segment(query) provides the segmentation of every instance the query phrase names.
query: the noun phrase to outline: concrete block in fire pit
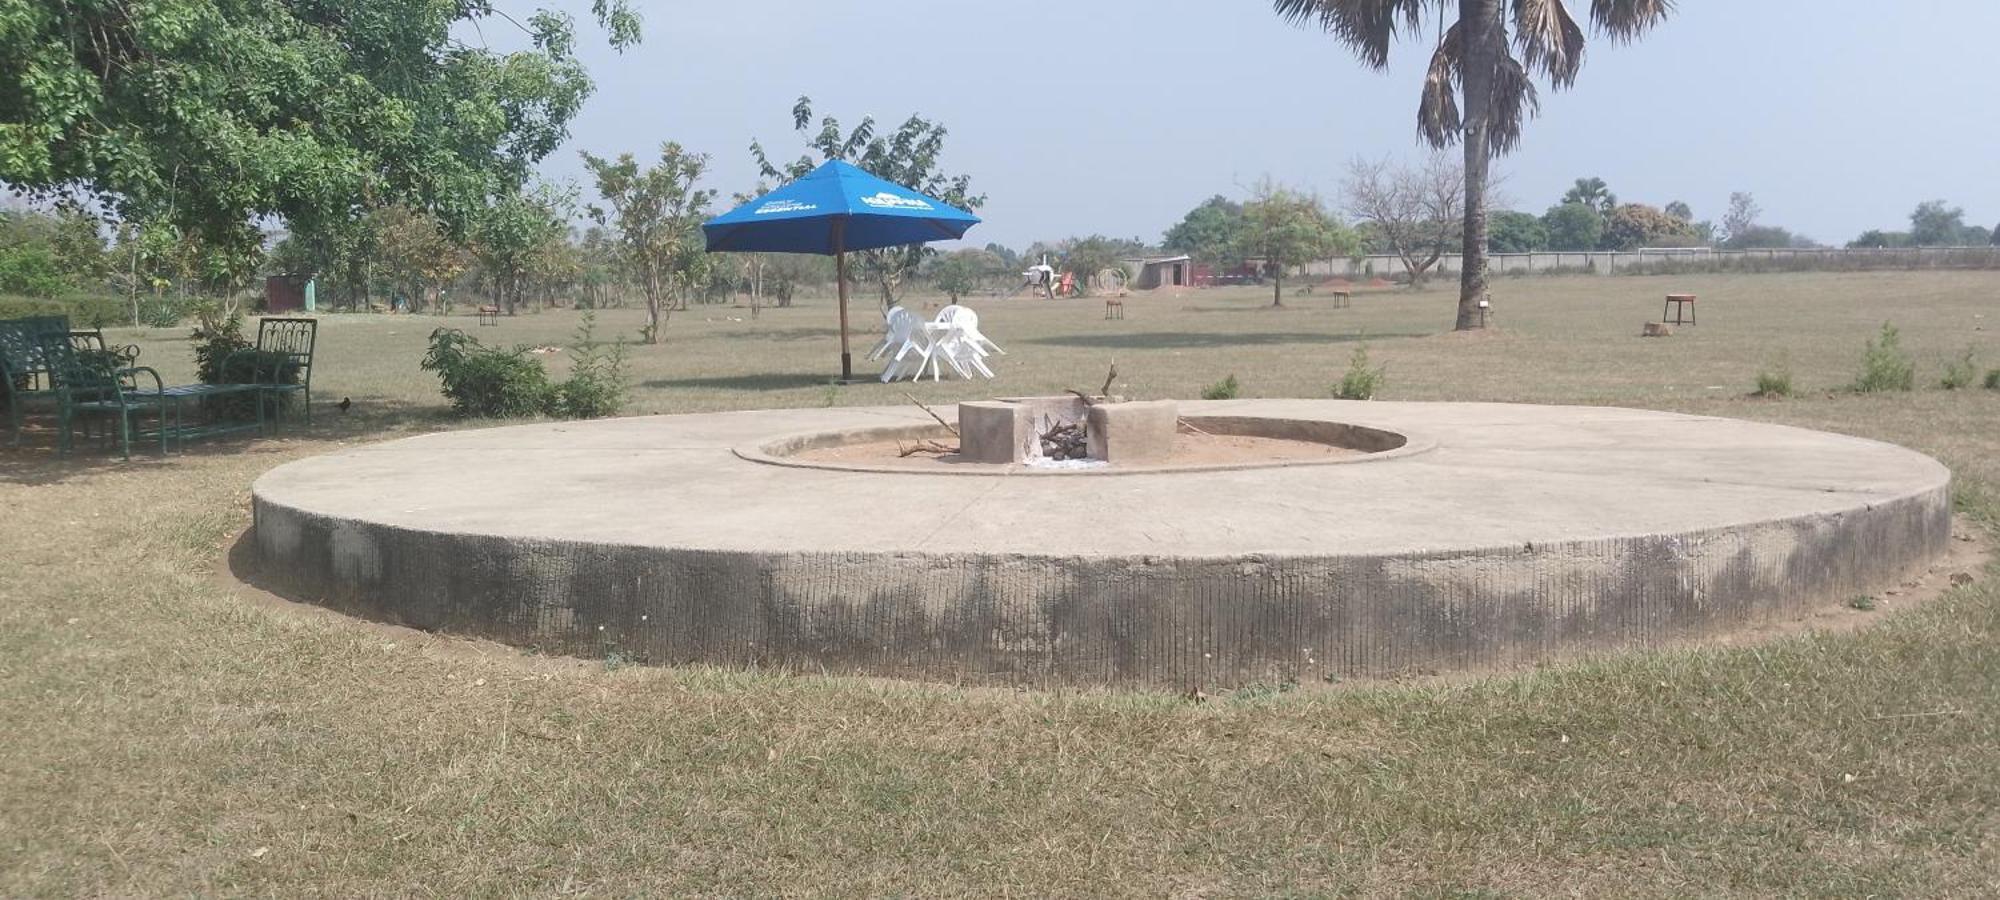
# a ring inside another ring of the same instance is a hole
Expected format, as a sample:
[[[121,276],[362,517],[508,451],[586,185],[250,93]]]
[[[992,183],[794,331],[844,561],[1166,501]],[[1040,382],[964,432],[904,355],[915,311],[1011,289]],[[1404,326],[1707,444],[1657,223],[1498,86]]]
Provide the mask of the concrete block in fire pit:
[[[1033,417],[1026,415],[1018,404],[1005,401],[969,401],[958,404],[958,426],[960,437],[960,458],[969,462],[1003,464],[1021,462],[1025,457],[1027,448],[1036,440]]]
[[[1178,424],[1178,408],[1174,401],[1162,400],[1098,404],[1088,409],[1088,436],[1089,456],[1113,464],[1126,464],[1164,462],[1170,455]]]

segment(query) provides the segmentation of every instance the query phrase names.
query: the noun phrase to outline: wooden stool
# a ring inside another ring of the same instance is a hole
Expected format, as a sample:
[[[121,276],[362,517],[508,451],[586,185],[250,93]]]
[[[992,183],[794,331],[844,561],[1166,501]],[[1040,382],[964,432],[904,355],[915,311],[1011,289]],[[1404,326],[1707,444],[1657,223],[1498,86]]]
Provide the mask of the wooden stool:
[[[497,327],[500,310],[497,306],[480,306],[478,309],[479,325],[484,326],[492,325]]]
[[[1347,290],[1334,290],[1331,295],[1333,300],[1332,305],[1333,308],[1348,308],[1351,304],[1351,292]]]
[[[1124,319],[1124,303],[1122,298],[1107,298],[1105,302],[1105,320]]]
[[[1696,294],[1668,294],[1662,317],[1663,324],[1696,324],[1695,313]],[[1686,318],[1682,319],[1684,311]]]

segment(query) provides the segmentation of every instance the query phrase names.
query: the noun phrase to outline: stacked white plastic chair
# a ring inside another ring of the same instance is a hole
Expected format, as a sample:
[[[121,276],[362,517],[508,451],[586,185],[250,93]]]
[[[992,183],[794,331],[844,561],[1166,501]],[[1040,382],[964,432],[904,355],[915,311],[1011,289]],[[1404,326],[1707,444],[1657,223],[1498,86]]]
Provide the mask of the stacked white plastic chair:
[[[926,324],[901,307],[892,307],[886,314],[886,335],[869,355],[871,359],[888,357],[881,379],[884,383],[901,378],[920,379],[927,371],[936,380],[941,380],[943,367],[948,366],[962,378],[971,378],[975,372],[989,379],[996,377],[984,358],[992,352],[1005,352],[978,331],[976,313],[966,307],[951,305],[942,309],[934,320]]]
[[[880,379],[885,383],[908,375],[913,380],[920,379],[926,371],[931,371],[934,380],[941,380],[941,360],[949,365],[963,377],[970,378],[970,374],[958,359],[952,357],[945,351],[950,342],[950,334],[936,335],[914,316],[906,314],[890,318],[890,333],[885,341],[895,347]]]
[[[977,312],[967,307],[952,305],[940,311],[939,321],[945,321],[946,313],[956,310],[951,322],[973,346],[980,349],[981,355],[994,352],[1005,356],[1007,352],[988,338],[979,330]]]
[[[940,355],[964,376],[969,378],[968,367],[990,379],[996,376],[983,360],[989,352],[986,348],[987,342],[977,330],[977,314],[971,309],[954,304],[941,309],[934,321],[935,340],[937,345],[933,355]]]
[[[898,336],[898,319],[907,320],[903,331],[907,337],[908,323],[914,322],[914,317],[905,309],[899,306],[890,306],[885,313],[885,335],[872,351],[865,357],[870,360],[880,359],[895,349],[901,339]]]

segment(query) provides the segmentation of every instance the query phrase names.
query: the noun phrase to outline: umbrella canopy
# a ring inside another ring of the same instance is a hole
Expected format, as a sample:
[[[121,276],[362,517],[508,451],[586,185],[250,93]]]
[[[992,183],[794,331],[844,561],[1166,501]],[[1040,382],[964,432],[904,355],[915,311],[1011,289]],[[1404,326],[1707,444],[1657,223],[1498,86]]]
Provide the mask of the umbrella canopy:
[[[708,252],[781,252],[835,255],[844,252],[960,238],[979,219],[970,213],[868,173],[844,161],[827,162],[796,181],[706,223],[703,227]]]
[[[784,252],[836,256],[843,381],[853,379],[848,330],[845,252],[960,238],[979,218],[937,199],[874,176],[846,162],[833,159],[795,181],[703,224],[707,252]]]

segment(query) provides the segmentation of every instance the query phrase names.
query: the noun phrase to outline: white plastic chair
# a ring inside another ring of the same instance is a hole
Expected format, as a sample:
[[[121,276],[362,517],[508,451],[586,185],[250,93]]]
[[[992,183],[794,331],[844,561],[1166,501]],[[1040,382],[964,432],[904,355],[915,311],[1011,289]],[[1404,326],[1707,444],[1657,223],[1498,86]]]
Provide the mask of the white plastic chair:
[[[907,310],[899,306],[891,306],[885,312],[885,332],[883,338],[867,356],[868,361],[881,358],[895,348],[897,341],[897,318],[910,319],[914,318]]]
[[[942,342],[933,339],[931,335],[914,316],[906,313],[901,316],[892,316],[889,321],[891,331],[886,341],[897,347],[881,375],[881,381],[885,383],[901,378],[907,372],[913,380],[920,379],[926,369],[933,370],[935,380],[942,380],[937,363]],[[961,363],[954,359],[949,362],[962,376],[967,377]]]
[[[1006,356],[1006,351],[988,338],[979,330],[977,313],[969,307],[952,305],[940,310],[936,322],[953,325],[983,356],[989,352],[996,352]]]

